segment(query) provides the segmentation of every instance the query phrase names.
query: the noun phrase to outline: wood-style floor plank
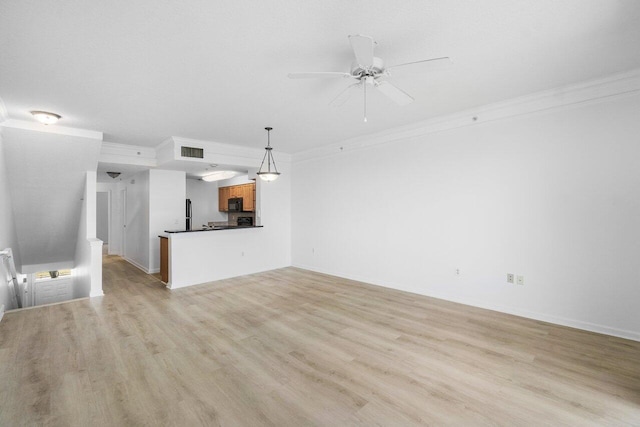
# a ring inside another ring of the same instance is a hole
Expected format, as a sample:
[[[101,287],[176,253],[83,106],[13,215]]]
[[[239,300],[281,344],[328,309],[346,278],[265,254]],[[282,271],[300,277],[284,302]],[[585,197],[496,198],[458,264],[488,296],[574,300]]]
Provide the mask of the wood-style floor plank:
[[[155,276],[145,274],[116,256],[104,257],[104,297],[7,313],[0,325],[0,425],[95,426],[132,425],[360,426],[461,425],[640,425],[640,343],[540,322],[293,268],[288,268],[170,291]]]

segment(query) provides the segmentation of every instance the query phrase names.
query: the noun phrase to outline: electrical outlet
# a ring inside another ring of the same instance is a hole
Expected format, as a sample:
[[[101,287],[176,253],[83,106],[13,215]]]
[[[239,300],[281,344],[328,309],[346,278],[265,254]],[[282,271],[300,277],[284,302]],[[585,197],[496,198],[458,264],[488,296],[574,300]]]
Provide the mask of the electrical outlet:
[[[517,285],[524,285],[524,276],[519,275],[518,277],[517,275]]]
[[[514,282],[514,274],[508,273],[507,276],[507,283],[509,283],[513,284]]]
[[[454,271],[456,271],[456,275],[460,275],[460,269],[458,268]]]

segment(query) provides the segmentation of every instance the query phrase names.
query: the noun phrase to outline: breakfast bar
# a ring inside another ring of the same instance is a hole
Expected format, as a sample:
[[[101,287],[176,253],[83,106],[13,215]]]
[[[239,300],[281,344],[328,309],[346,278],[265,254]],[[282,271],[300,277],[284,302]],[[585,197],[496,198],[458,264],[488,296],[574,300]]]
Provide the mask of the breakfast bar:
[[[258,272],[270,269],[267,264],[262,265],[259,249],[262,226],[248,226],[226,225],[187,230],[165,230],[166,235],[160,235],[161,259],[161,273],[168,288],[175,289]]]

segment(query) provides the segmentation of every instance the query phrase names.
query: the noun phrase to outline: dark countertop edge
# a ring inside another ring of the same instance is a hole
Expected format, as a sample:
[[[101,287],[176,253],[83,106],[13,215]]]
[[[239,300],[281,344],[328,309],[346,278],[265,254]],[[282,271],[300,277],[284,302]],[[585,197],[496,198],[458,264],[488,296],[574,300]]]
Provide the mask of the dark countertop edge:
[[[164,232],[169,234],[184,233],[198,232],[219,231],[227,230],[246,229],[259,228],[263,228],[262,224],[261,226],[224,226],[216,228],[206,229],[182,230],[164,230]],[[166,236],[158,236],[161,237],[168,237]]]

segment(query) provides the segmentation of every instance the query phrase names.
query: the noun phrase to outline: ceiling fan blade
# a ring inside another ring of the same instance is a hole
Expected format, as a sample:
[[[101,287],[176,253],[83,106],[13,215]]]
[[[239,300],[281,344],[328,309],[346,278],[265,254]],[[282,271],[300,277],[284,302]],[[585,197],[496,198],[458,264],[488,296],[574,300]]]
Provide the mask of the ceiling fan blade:
[[[336,107],[343,105],[351,96],[355,92],[354,89],[359,88],[362,84],[362,82],[358,82],[350,85],[337,95],[328,105]]]
[[[384,81],[376,84],[376,88],[382,93],[398,104],[402,106],[407,105],[415,100],[409,95],[395,86],[388,82]]]
[[[342,77],[340,78],[352,77],[350,73],[338,72],[304,72],[302,73],[288,73],[288,77],[292,79],[318,78],[335,78]]]
[[[373,53],[375,42],[371,37],[359,35],[350,35],[349,40],[355,55],[358,65],[363,68],[373,67],[373,61],[374,55]]]
[[[438,57],[440,58],[435,58],[394,65],[386,68],[386,70],[394,73],[398,71],[414,73],[422,73],[432,71],[451,64],[453,63],[449,57]]]

